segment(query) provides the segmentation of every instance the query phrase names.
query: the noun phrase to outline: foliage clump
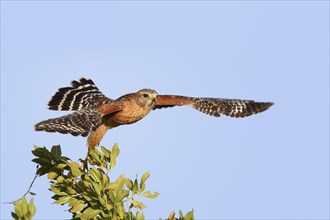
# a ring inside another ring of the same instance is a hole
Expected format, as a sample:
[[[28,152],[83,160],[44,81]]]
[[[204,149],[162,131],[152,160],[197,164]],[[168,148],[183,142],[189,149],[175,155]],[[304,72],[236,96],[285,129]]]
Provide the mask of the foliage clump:
[[[19,200],[16,200],[14,203],[14,212],[11,213],[13,218],[16,220],[21,219],[32,219],[36,211],[36,209],[34,203],[33,198],[31,198],[29,204],[27,201],[25,195]]]
[[[63,156],[59,145],[53,146],[50,151],[44,147],[42,148],[35,146],[32,152],[35,157],[32,161],[38,164],[36,175],[39,176],[46,175],[50,181],[50,186],[49,190],[55,195],[51,197],[55,200],[55,204],[64,205],[68,205],[73,220],[84,219],[93,219],[97,220],[106,219],[123,219],[127,220],[140,219],[144,219],[143,210],[147,206],[136,198],[143,197],[153,199],[157,197],[160,193],[146,190],[146,181],[150,176],[149,172],[144,173],[141,178],[132,180],[121,175],[115,180],[110,179],[109,174],[116,164],[116,161],[120,151],[116,143],[111,151],[101,145],[100,150],[94,149],[90,149],[88,156],[84,162],[74,162],[70,158]],[[28,192],[19,200],[15,201],[14,205],[15,211],[11,213],[14,219],[31,219],[36,211],[32,198],[28,204],[24,196],[28,193],[36,195],[30,191],[33,181]],[[179,218],[175,218],[175,214],[173,211],[168,217],[168,219],[193,219],[193,210],[184,215],[180,209],[179,214]],[[85,170],[86,163],[90,168]]]

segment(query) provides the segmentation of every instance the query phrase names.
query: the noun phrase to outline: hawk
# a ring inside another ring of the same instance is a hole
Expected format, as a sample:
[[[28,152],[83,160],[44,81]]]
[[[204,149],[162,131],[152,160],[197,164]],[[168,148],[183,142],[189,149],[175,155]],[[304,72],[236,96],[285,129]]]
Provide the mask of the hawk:
[[[198,98],[174,95],[158,95],[156,91],[151,89],[142,89],[134,93],[127,94],[115,99],[108,98],[100,91],[91,79],[82,78],[78,81],[72,81],[70,87],[60,88],[51,99],[48,104],[49,110],[66,111],[76,111],[73,113],[56,118],[43,121],[35,125],[35,131],[57,132],[65,134],[69,133],[74,136],[88,136],[87,142],[89,148],[95,148],[100,142],[105,134],[109,129],[124,125],[135,123],[143,118],[152,110],[177,106],[189,106],[199,111],[212,116],[219,117],[223,115],[237,118],[241,118],[265,111],[274,104],[271,102],[256,102],[252,100],[229,99],[215,98]]]

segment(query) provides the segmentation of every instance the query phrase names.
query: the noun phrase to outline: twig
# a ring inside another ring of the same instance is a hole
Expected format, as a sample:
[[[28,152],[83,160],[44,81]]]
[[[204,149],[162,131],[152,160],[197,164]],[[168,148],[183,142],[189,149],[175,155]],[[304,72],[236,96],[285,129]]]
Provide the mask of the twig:
[[[26,193],[20,198],[16,200],[11,202],[3,202],[3,204],[14,204],[15,202],[15,201],[19,201],[23,199],[23,196],[24,198],[27,194],[31,193],[31,189],[36,179],[39,175],[37,173],[39,166],[38,164],[37,169],[37,170],[33,179]]]

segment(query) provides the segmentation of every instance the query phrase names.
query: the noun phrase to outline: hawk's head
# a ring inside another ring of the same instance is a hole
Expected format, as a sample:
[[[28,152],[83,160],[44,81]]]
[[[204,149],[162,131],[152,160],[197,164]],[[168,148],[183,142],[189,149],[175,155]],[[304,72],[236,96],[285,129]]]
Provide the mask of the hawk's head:
[[[158,95],[156,91],[151,89],[141,89],[136,93],[137,97],[137,101],[140,106],[142,107],[146,107],[151,109],[155,106],[157,95]]]

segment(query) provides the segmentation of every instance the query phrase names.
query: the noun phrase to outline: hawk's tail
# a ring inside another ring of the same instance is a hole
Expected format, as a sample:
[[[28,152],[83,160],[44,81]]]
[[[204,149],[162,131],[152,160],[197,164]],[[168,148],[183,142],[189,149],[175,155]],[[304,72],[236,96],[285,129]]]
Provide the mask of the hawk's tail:
[[[96,98],[101,97],[105,97],[99,90],[91,79],[81,78],[79,82],[74,80],[71,83],[71,87],[60,88],[56,93],[51,99],[48,104],[49,109],[54,110],[62,111],[63,110],[80,110],[85,108],[89,106],[90,100]]]
[[[69,133],[74,136],[81,136],[86,137],[91,131],[95,131],[102,123],[102,117],[97,112],[90,110],[81,110],[83,111],[78,111],[72,114],[70,114],[60,117],[43,121],[35,125],[35,130],[38,131],[57,132],[65,134]]]
[[[274,104],[271,102],[256,102],[252,100],[225,99],[209,98],[195,98],[193,107],[199,111],[208,114],[212,116],[218,117],[222,114],[232,117],[240,118],[248,116],[265,111]]]

